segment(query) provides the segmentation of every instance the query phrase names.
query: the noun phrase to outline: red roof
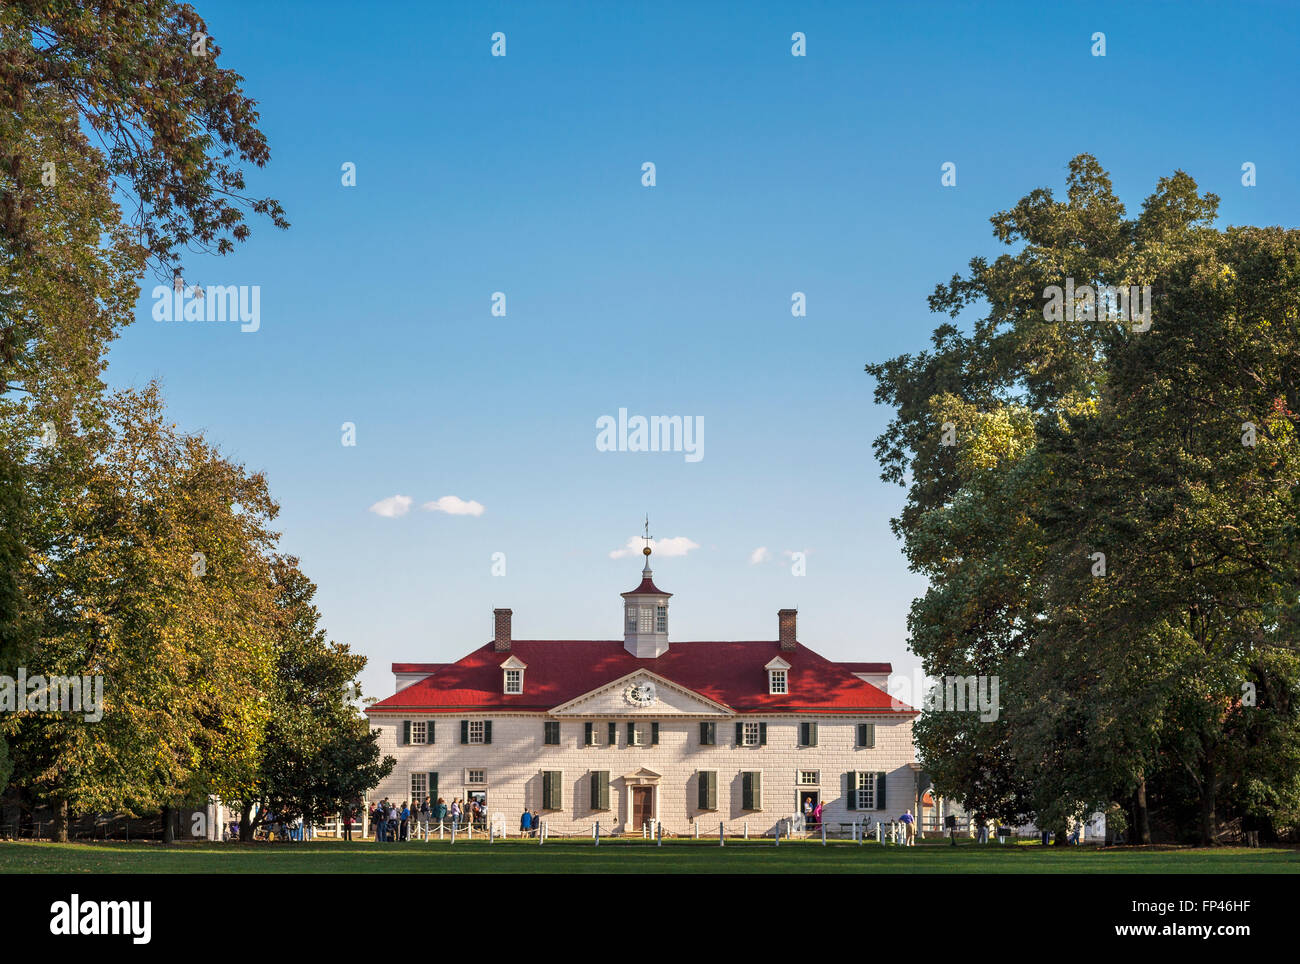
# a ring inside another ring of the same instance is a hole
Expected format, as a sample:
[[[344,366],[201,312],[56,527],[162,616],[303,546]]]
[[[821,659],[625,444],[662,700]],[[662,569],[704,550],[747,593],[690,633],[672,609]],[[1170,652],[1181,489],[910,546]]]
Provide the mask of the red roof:
[[[666,596],[671,596],[672,594],[658,589],[654,584],[650,576],[645,576],[640,584],[635,589],[620,595],[624,596],[638,594],[651,593]]]
[[[846,665],[832,662],[798,643],[793,651],[781,651],[778,641],[676,642],[658,658],[637,658],[627,651],[622,640],[512,640],[510,652],[497,652],[490,641],[460,660],[372,705],[366,712],[403,711],[437,713],[476,709],[544,712],[643,668],[737,712],[918,713],[911,708],[892,701],[888,693],[854,675]],[[513,655],[526,664],[524,694],[503,695],[501,664]],[[769,695],[766,664],[778,655],[790,664],[788,694]],[[397,666],[427,666],[440,664],[393,664]],[[884,666],[889,664],[846,664]]]
[[[393,663],[391,665],[393,674],[407,674],[422,673],[431,674],[451,664],[443,663]]]
[[[883,674],[888,674],[892,672],[892,664],[888,662],[837,662],[838,665],[854,673]]]

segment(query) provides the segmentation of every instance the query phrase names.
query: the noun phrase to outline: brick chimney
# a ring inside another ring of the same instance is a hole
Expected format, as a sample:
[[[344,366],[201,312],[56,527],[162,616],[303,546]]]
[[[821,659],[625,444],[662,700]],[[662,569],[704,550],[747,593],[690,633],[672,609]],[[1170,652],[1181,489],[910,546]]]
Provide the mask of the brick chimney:
[[[797,609],[783,609],[778,611],[780,650],[785,651],[794,651],[796,647],[796,623]]]
[[[511,628],[512,610],[507,608],[498,608],[493,610],[495,619],[494,652],[509,652],[511,648]]]

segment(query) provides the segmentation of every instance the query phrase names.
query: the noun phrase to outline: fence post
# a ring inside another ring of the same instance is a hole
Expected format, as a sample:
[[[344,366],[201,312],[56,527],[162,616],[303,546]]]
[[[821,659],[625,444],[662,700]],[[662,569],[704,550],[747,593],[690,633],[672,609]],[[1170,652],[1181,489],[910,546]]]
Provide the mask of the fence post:
[[[697,841],[699,838],[699,830],[698,819],[693,823],[694,831],[694,837]]]
[[[494,843],[494,826],[489,822],[488,836],[489,834],[489,843],[490,845]]]
[[[600,835],[599,828],[599,821],[597,820],[594,826],[594,838],[595,846],[599,846]]]
[[[719,827],[719,846],[725,846],[724,835],[724,826],[723,822],[720,822]]]
[[[821,824],[821,833],[822,845],[826,846],[827,842],[826,831],[826,823],[823,821]]]
[[[779,819],[778,820],[775,828],[774,841],[774,845],[779,847],[781,828],[781,823]]]
[[[748,822],[747,819],[744,823],[744,838],[746,841],[749,839],[748,826]]]
[[[656,821],[657,843],[656,845],[660,847],[662,846],[662,825],[661,821]]]

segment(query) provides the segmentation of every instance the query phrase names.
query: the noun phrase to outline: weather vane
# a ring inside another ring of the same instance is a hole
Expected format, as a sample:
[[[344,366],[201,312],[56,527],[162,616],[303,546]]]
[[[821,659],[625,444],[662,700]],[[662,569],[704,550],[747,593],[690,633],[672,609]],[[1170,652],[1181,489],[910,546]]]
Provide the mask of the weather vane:
[[[649,536],[648,521],[648,513],[645,519],[645,526],[643,539],[645,540],[646,544],[643,550],[643,554],[648,557],[651,553],[650,543],[653,537]]]

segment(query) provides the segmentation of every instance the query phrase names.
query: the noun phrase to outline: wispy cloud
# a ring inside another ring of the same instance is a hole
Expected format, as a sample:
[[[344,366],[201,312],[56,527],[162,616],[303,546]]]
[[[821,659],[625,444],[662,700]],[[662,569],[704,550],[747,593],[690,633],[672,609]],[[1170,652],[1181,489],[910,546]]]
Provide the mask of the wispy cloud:
[[[650,545],[655,554],[669,557],[682,556],[695,549],[699,549],[699,545],[687,537],[675,537],[659,540],[651,540]],[[645,541],[640,537],[632,537],[627,542],[624,547],[610,552],[609,558],[618,559],[641,554]]]
[[[453,515],[464,515],[479,516],[484,513],[485,508],[481,503],[471,500],[467,501],[453,495],[447,495],[433,501],[424,503],[421,508],[427,511],[438,511]]]
[[[765,547],[760,546],[750,554],[749,561],[751,565],[756,565],[770,560],[770,551]]]
[[[402,516],[408,512],[412,502],[412,498],[404,495],[395,495],[379,501],[370,506],[368,511],[387,518],[394,518]]]

